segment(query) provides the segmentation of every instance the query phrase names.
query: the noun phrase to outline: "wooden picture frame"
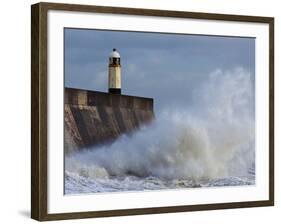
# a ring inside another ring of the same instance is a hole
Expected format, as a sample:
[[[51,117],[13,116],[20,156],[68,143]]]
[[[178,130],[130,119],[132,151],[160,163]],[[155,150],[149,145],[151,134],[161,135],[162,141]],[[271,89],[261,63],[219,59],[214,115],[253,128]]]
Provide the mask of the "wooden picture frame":
[[[39,3],[31,6],[31,38],[32,42],[31,47],[31,119],[31,132],[32,136],[31,153],[31,187],[31,218],[41,221],[67,219],[73,219],[131,215],[150,214],[161,213],[180,212],[234,208],[240,208],[266,206],[274,206],[274,18],[270,17],[247,16],[189,12],[177,11],[170,11],[146,9],[111,7],[67,4],[47,3]],[[59,213],[48,213],[48,206],[48,121],[47,117],[48,107],[48,57],[47,53],[48,45],[48,11],[56,11],[113,14],[137,16],[146,16],[172,18],[180,18],[195,19],[213,21],[221,21],[247,23],[267,24],[269,27],[269,95],[269,134],[269,167],[268,200],[245,201],[239,202],[186,205],[176,206],[152,207],[123,209],[94,211],[73,212]]]

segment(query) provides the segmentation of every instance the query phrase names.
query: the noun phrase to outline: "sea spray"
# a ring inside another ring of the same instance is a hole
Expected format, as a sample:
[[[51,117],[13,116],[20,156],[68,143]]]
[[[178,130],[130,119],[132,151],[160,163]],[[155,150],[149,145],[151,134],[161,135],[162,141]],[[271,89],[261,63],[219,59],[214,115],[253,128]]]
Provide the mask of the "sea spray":
[[[182,180],[194,182],[209,183],[220,178],[230,178],[232,181],[221,185],[229,185],[233,184],[233,178],[247,176],[250,169],[254,167],[255,130],[254,101],[254,81],[252,75],[241,68],[228,72],[218,70],[206,76],[206,80],[192,92],[193,102],[190,107],[170,108],[162,111],[156,115],[156,120],[150,125],[142,128],[132,136],[123,135],[119,139],[109,146],[104,146],[97,148],[90,148],[72,154],[66,157],[65,165],[67,176],[74,174],[87,179],[91,185],[100,184],[98,191],[112,191],[105,187],[109,182],[115,186],[117,190],[124,190],[129,189],[126,179],[134,177],[143,180],[144,184],[151,183],[149,178],[156,178],[158,183],[155,189],[164,187],[158,181],[162,180],[168,187],[171,181],[176,182]],[[134,185],[131,178],[129,182],[132,189],[138,190],[137,186],[142,186],[142,184]]]

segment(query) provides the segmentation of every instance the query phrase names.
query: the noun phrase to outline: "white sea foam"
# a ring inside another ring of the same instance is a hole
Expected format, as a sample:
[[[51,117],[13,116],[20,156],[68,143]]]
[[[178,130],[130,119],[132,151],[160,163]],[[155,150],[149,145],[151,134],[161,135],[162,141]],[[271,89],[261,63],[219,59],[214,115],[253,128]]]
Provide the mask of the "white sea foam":
[[[111,145],[77,152],[66,157],[66,192],[73,193],[127,190],[159,189],[173,187],[214,186],[250,184],[254,183],[254,174],[255,144],[254,87],[251,74],[240,68],[229,72],[218,70],[207,76],[204,83],[191,93],[194,100],[191,108],[170,108],[156,115],[156,119],[152,125],[144,127],[132,136],[123,135]],[[75,180],[83,181],[81,186]]]

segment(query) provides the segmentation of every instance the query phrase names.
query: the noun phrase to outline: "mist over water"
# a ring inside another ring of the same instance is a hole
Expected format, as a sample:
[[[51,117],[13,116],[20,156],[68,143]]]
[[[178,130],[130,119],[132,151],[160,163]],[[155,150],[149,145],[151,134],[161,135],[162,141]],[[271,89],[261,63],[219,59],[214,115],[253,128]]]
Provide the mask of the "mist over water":
[[[113,191],[175,188],[179,187],[210,186],[221,186],[254,184],[255,168],[255,118],[254,109],[255,105],[254,86],[254,76],[240,67],[231,71],[226,71],[217,70],[207,75],[203,84],[186,93],[192,95],[192,103],[188,106],[183,105],[177,108],[168,108],[155,115],[157,119],[150,125],[144,127],[131,136],[123,135],[111,145],[77,152],[65,157],[66,182],[66,193],[98,192]]]

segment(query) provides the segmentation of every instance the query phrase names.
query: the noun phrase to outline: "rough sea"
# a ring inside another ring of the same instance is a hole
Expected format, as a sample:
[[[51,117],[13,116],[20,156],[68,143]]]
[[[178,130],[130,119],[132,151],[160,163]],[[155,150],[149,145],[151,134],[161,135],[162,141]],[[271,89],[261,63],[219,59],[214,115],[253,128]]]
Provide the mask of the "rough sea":
[[[239,177],[217,178],[210,180],[206,179],[197,181],[191,179],[189,180],[180,179],[172,180],[164,180],[153,176],[149,177],[142,178],[134,176],[115,177],[105,178],[97,178],[93,179],[72,173],[66,172],[65,181],[66,181],[65,188],[65,194],[97,193],[100,192],[117,192],[154,190],[174,189],[181,188],[209,187],[223,187],[230,186],[255,185],[255,175],[249,171],[249,175]]]
[[[204,187],[219,187],[249,185],[255,185],[255,112],[254,82],[251,74],[242,69],[237,69],[231,72],[215,71],[208,76],[205,84],[192,93],[192,97],[197,100],[191,107],[169,108],[156,114],[156,119],[151,125],[143,127],[131,136],[124,135],[112,144],[95,148],[89,148],[77,151],[65,157],[65,194],[72,194],[107,192],[157,190],[166,189]]]

